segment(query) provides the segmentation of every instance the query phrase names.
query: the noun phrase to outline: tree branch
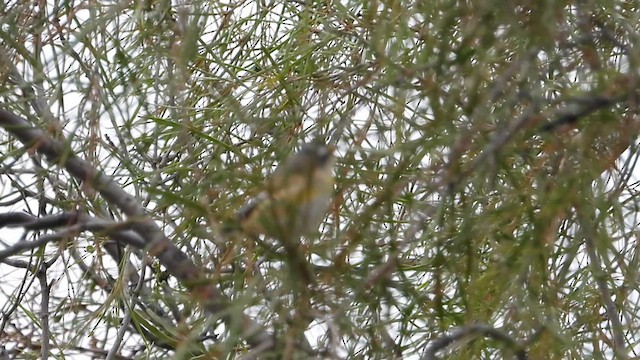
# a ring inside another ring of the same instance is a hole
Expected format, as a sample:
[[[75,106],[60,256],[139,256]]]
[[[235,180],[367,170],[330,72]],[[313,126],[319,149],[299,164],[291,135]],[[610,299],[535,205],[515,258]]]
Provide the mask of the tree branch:
[[[65,226],[64,230],[51,234],[44,235],[33,241],[28,241],[22,240],[11,246],[0,251],[0,263],[7,258],[26,250],[31,250],[49,243],[72,237],[84,231],[90,231],[96,233],[101,233],[108,236],[113,240],[139,248],[145,244],[144,239],[137,233],[128,229],[132,225],[127,223],[121,223],[100,219],[93,218],[88,215],[75,212],[64,212],[62,213],[38,218],[26,213],[8,213],[0,214],[0,228],[5,227],[22,227],[26,230],[40,230],[51,229]]]
[[[540,128],[543,132],[550,132],[564,126],[572,125],[587,116],[599,110],[613,106],[627,98],[626,94],[615,96],[596,94],[591,94],[593,95],[577,98],[569,99],[564,107],[557,110],[555,114],[555,118]]]
[[[206,280],[201,270],[178,248],[167,238],[157,224],[147,215],[145,210],[135,198],[126,192],[110,178],[73,153],[64,145],[64,141],[55,140],[40,129],[33,126],[23,118],[0,108],[0,126],[12,134],[33,151],[45,156],[49,162],[62,166],[79,181],[99,192],[107,202],[117,207],[132,221],[131,229],[139,234],[144,240],[144,249],[152,256],[156,257],[163,266],[185,286],[189,289],[196,299],[211,313],[220,317],[229,328],[239,330],[242,337],[253,347],[273,345],[272,336],[265,329],[243,313],[233,309],[230,300],[216,287]]]
[[[428,360],[432,360],[437,359],[436,354],[439,351],[449,346],[453,343],[467,337],[475,337],[479,335],[481,336],[488,337],[503,343],[509,348],[515,351],[516,359],[521,360],[527,359],[527,355],[526,352],[516,340],[507,334],[497,329],[485,324],[473,324],[459,329],[448,335],[442,336],[432,341],[432,345],[426,350],[423,359]]]

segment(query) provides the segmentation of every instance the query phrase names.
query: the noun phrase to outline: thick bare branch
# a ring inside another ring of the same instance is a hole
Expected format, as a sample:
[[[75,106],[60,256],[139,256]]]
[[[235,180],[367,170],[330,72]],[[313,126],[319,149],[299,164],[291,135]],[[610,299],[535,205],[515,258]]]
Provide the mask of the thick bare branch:
[[[517,359],[520,360],[524,360],[528,358],[526,352],[514,338],[497,329],[485,324],[474,324],[459,329],[448,335],[442,336],[434,340],[431,345],[426,351],[422,359],[429,360],[437,359],[436,353],[444,349],[453,343],[464,339],[465,338],[473,338],[479,336],[488,337],[505,344],[505,346],[513,350]]]
[[[24,119],[8,111],[0,109],[0,126],[12,134],[33,151],[43,155],[52,163],[60,165],[76,178],[100,193],[106,201],[118,207],[132,222],[131,229],[137,232],[144,240],[144,249],[152,256],[156,257],[167,270],[187,287],[209,312],[221,317],[230,328],[239,330],[243,338],[252,346],[263,346],[274,343],[272,337],[265,329],[243,313],[233,309],[229,300],[212,284],[208,283],[203,274],[188,257],[169,240],[151,218],[146,215],[146,211],[134,197],[127,193],[110,178],[68,150],[63,141],[55,140],[41,129],[34,127]]]
[[[31,250],[51,242],[73,237],[84,231],[88,231],[109,236],[112,240],[133,246],[137,248],[143,247],[145,243],[143,238],[137,233],[128,229],[132,225],[127,223],[120,223],[101,219],[97,219],[85,214],[74,212],[64,212],[62,213],[38,218],[26,213],[10,213],[0,214],[0,228],[5,227],[22,227],[26,230],[41,230],[65,227],[64,229],[55,233],[44,235],[33,241],[28,241],[22,240],[7,248],[0,250],[0,261],[4,261],[8,257],[26,250]]]

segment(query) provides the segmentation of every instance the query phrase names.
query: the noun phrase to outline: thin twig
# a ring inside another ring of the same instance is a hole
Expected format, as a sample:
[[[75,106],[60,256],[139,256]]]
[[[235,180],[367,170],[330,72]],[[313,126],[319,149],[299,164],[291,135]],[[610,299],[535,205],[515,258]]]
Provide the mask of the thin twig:
[[[40,315],[41,341],[41,359],[46,360],[48,357],[50,349],[49,317],[49,295],[50,287],[47,283],[46,267],[45,264],[41,264],[40,269],[35,273],[39,281],[41,289],[41,304]]]
[[[596,251],[596,247],[594,239],[595,231],[594,226],[588,217],[583,212],[579,207],[577,212],[580,223],[580,233],[582,234],[590,263],[590,268],[596,283],[600,292],[600,297],[604,305],[605,311],[607,315],[607,319],[611,325],[611,329],[613,337],[613,349],[617,358],[624,359],[628,358],[628,354],[625,345],[625,339],[623,331],[623,327],[619,319],[619,315],[607,282],[608,275],[602,269],[602,265],[599,257]]]

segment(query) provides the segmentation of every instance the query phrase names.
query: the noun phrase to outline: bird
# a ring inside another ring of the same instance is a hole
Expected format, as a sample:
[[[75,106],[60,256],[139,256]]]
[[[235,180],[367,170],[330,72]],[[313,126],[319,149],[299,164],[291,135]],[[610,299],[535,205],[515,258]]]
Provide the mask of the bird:
[[[326,215],[333,195],[334,187],[333,169],[335,162],[333,154],[334,148],[319,141],[315,141],[302,145],[300,151],[290,156],[282,163],[276,169],[264,182],[264,190],[242,207],[237,215],[241,230],[249,236],[257,237],[262,235],[282,239],[285,243],[296,242],[300,237],[314,233]]]

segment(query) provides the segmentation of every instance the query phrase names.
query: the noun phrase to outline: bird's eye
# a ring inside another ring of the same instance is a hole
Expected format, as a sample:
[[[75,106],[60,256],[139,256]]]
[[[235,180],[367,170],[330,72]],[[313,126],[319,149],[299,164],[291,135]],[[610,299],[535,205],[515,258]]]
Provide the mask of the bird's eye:
[[[320,162],[325,162],[331,157],[331,153],[329,151],[326,147],[321,147],[323,148],[318,149],[317,155]]]

